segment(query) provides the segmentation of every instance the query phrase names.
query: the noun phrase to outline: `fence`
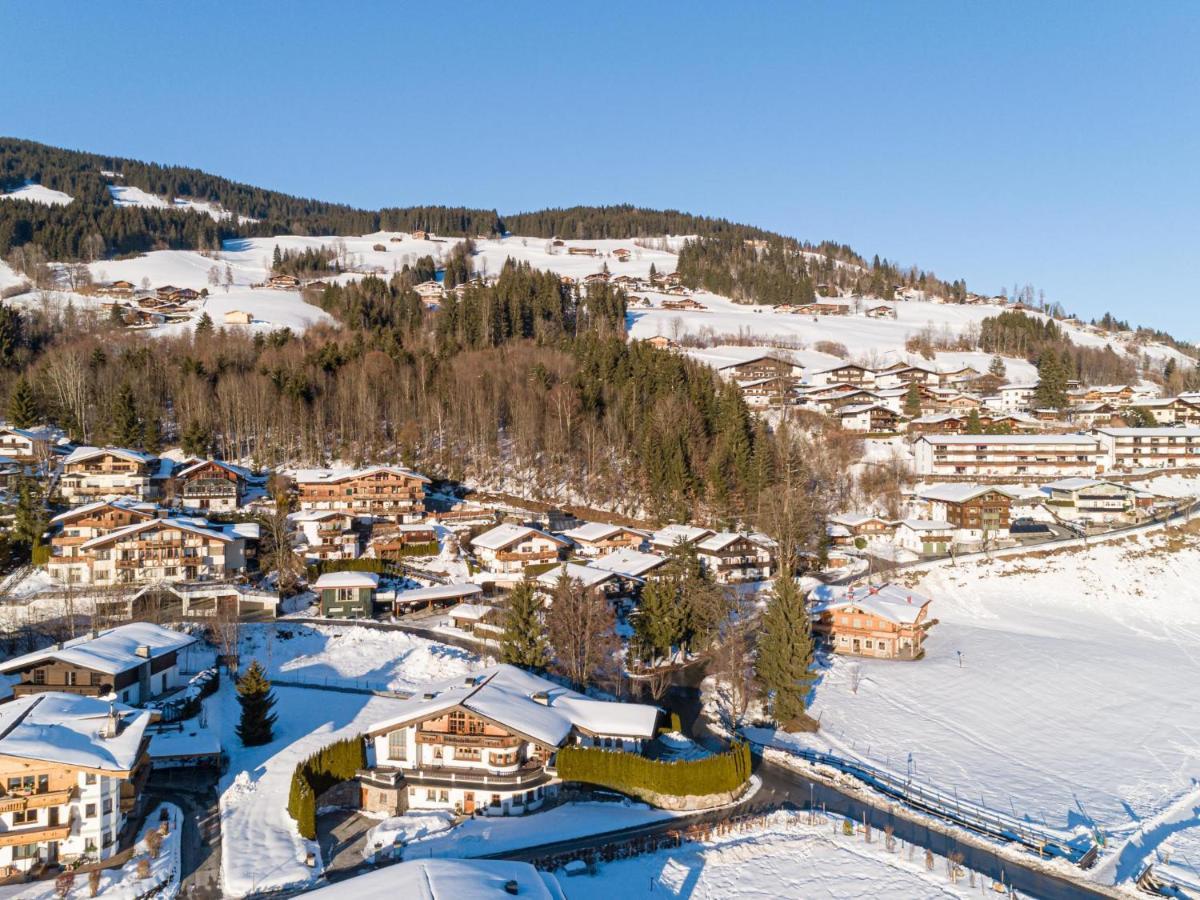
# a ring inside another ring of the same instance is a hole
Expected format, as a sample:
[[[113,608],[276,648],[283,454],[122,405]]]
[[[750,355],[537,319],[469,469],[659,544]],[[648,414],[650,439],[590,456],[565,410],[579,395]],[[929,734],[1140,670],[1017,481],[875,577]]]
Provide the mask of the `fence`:
[[[1067,835],[1038,828],[1027,821],[960,799],[956,793],[950,794],[867,764],[808,749],[770,745],[755,742],[759,747],[768,746],[817,765],[822,765],[852,776],[866,785],[915,809],[989,837],[1012,843],[1019,843],[1043,856],[1060,857],[1085,867],[1095,858],[1095,845],[1091,839],[1070,840]]]

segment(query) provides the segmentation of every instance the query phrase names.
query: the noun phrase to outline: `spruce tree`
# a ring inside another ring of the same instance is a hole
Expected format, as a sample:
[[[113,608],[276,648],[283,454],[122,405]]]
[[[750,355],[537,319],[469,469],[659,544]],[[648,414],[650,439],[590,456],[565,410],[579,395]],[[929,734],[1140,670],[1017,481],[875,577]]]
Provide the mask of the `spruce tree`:
[[[984,431],[978,409],[972,408],[969,413],[966,428],[966,434],[982,434]]]
[[[7,410],[7,417],[10,425],[20,428],[28,428],[38,423],[40,419],[40,414],[35,394],[28,380],[22,376],[16,382],[12,392]]]
[[[503,632],[500,639],[500,658],[502,662],[530,669],[544,669],[550,658],[549,649],[540,612],[541,605],[530,581],[523,581],[514,588],[509,597],[503,616]]]
[[[663,578],[648,581],[643,588],[638,609],[633,621],[636,642],[646,662],[669,657],[672,649],[683,638],[680,602],[677,579],[673,578]]]
[[[203,312],[197,321],[194,330],[195,337],[199,338],[208,337],[212,335],[214,328],[213,320],[207,312]]]
[[[914,418],[919,416],[921,412],[921,397],[919,388],[916,381],[910,383],[904,402],[904,414],[910,418]]]
[[[134,448],[142,446],[145,437],[144,424],[138,411],[135,397],[129,383],[127,382],[121,385],[114,400],[109,431],[114,444],[121,447]]]
[[[271,685],[260,663],[256,659],[249,667],[243,676],[238,680],[236,688],[241,709],[241,719],[235,731],[245,747],[256,746],[268,743],[273,739],[273,726],[278,716],[272,712],[276,699],[271,691]]]
[[[1007,375],[1006,365],[1002,357],[996,354],[991,361],[988,370],[989,374],[1002,381]]]
[[[776,581],[764,615],[755,664],[756,676],[763,696],[773,698],[774,719],[786,727],[804,714],[806,697],[814,676],[810,671],[814,658],[814,647],[809,617],[802,597],[793,579],[781,576]]]
[[[1038,363],[1038,372],[1039,382],[1034,397],[1036,405],[1040,408],[1062,409],[1067,406],[1066,387],[1068,371],[1064,362],[1053,348],[1047,347],[1040,356]]]

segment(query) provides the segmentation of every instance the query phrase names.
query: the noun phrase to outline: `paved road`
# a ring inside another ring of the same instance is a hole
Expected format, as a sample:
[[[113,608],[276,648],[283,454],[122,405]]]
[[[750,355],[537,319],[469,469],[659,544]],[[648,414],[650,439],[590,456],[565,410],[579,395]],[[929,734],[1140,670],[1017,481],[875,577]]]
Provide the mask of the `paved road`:
[[[220,822],[217,791],[217,774],[211,770],[182,769],[153,772],[145,792],[153,803],[165,801],[179,806],[184,813],[183,838],[181,849],[181,896],[198,900],[219,900],[222,896],[220,889]]]

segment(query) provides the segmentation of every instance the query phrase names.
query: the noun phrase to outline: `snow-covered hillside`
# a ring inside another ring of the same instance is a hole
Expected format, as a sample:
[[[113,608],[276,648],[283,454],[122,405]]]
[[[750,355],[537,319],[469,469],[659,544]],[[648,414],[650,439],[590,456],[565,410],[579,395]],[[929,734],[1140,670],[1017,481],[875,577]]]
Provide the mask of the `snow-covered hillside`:
[[[232,217],[231,213],[210,202],[178,197],[171,204],[159,196],[133,186],[109,185],[109,191],[112,196],[114,205],[121,207],[130,206],[164,209],[172,208],[180,210],[190,210],[205,213],[217,221]],[[257,221],[245,216],[238,216],[239,222],[244,223]]]
[[[71,196],[63,192],[54,190],[35,183],[28,183],[12,192],[0,193],[0,200],[12,199],[36,202],[48,205],[65,205],[74,201]]]

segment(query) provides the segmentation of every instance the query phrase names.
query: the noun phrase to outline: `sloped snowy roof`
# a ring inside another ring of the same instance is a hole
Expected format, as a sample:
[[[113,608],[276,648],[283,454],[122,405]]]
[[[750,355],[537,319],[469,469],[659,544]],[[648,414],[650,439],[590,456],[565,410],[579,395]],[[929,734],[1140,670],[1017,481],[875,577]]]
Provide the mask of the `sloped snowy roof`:
[[[95,457],[110,454],[134,462],[149,464],[157,459],[153,454],[122,448],[106,447],[82,446],[76,448],[65,458],[64,465],[68,465],[86,461]]]
[[[684,524],[671,524],[653,533],[651,537],[652,542],[659,545],[672,546],[684,543],[697,542],[715,533],[710,529]]]
[[[537,576],[538,583],[544,586],[555,587],[564,574],[570,579],[579,582],[584,589],[595,587],[616,577],[616,573],[586,565],[570,562],[566,562],[542,573]]]
[[[1097,428],[1095,433],[1113,437],[1131,437],[1135,436],[1148,437],[1163,437],[1200,438],[1200,428],[1182,428],[1167,426],[1161,427],[1138,428],[1134,427],[1114,428]]]
[[[481,585],[470,583],[435,585],[429,587],[399,592],[395,597],[395,603],[413,603],[437,600],[463,598],[481,595],[483,591]]]
[[[645,532],[623,526],[590,522],[562,532],[561,536],[574,541],[594,542],[604,540],[626,532],[644,535]]]
[[[133,524],[90,539],[79,546],[85,549],[105,544],[154,528],[175,528],[203,536],[227,542],[234,540],[236,536],[211,528],[206,520],[177,517],[171,518],[153,519]]]
[[[604,555],[590,563],[591,567],[635,578],[641,578],[649,572],[665,564],[666,558],[657,554],[641,552],[630,548],[622,548]]]
[[[399,715],[372,725],[369,733],[378,734],[460,707],[478,714],[546,746],[560,746],[575,728],[592,734],[652,738],[659,711],[653,706],[592,700],[550,681],[512,666],[501,664],[483,670],[475,675],[430,685],[416,691]],[[533,699],[536,694],[545,694],[546,703]]]
[[[375,573],[365,572],[343,571],[322,574],[313,585],[314,590],[353,588],[377,588],[380,577]]]
[[[212,464],[224,469],[237,476],[244,479],[248,478],[252,476],[250,470],[240,466],[219,460],[199,460],[189,464],[184,468],[178,472],[176,477],[184,477],[206,465]]]
[[[75,507],[55,516],[50,520],[51,524],[74,519],[91,513],[107,507],[125,509],[154,516],[158,509],[156,505],[152,503],[136,501],[126,497],[109,500],[102,500]]]
[[[889,583],[877,588],[862,587],[846,588],[837,586],[821,585],[814,589],[813,596],[816,601],[814,612],[821,612],[852,607],[899,624],[913,624],[919,616],[922,609],[932,601],[928,598],[901,585]]]
[[[1011,498],[1012,494],[1004,488],[993,485],[983,485],[964,483],[949,483],[929,486],[919,489],[915,495],[921,499],[953,503],[966,502],[993,491],[1000,493]]]
[[[196,642],[196,638],[149,623],[130,623],[103,632],[94,638],[88,635],[67,642],[60,648],[50,648],[11,659],[0,664],[0,672],[12,672],[46,660],[56,659],[89,669],[115,675],[137,666],[146,660],[137,655],[137,647],[149,647],[150,659],[181,649]]]
[[[404,862],[355,877],[347,881],[318,889],[307,894],[313,900],[343,900],[352,896],[356,900],[392,900],[399,897],[409,897],[420,900],[505,900],[512,896],[505,887],[511,882],[516,884],[519,896],[528,900],[557,900],[564,896],[552,874],[542,875],[529,863],[503,860],[451,859],[418,859]]]
[[[430,479],[412,470],[399,466],[377,465],[359,469],[318,469],[300,470],[295,473],[294,478],[297,483],[305,483],[336,482],[358,478],[379,472],[389,472],[404,477],[416,479],[423,483],[430,483]]]
[[[1084,446],[1095,448],[1098,444],[1094,437],[1084,434],[999,435],[924,435],[918,440],[933,444],[973,444],[984,445],[989,444],[1034,445],[1045,445],[1066,444]]]
[[[950,522],[939,520],[909,519],[905,519],[900,522],[898,527],[906,527],[914,531],[952,531],[954,527]]]
[[[5,755],[115,772],[129,772],[135,764],[151,714],[118,706],[113,707],[124,724],[118,735],[107,739],[100,736],[110,711],[110,703],[100,699],[56,692],[48,692],[18,699],[0,706],[0,755]]]
[[[472,546],[493,550],[500,550],[517,542],[533,537],[540,537],[545,538],[564,546],[569,542],[558,537],[528,526],[513,524],[501,524],[475,537],[471,542]]]

